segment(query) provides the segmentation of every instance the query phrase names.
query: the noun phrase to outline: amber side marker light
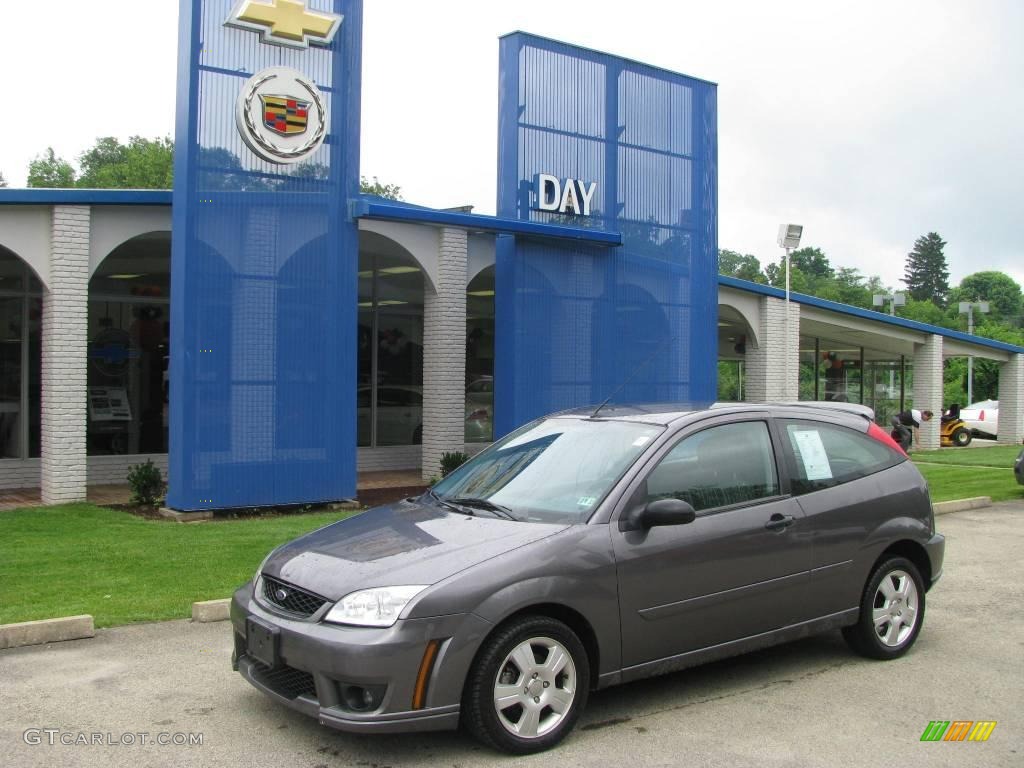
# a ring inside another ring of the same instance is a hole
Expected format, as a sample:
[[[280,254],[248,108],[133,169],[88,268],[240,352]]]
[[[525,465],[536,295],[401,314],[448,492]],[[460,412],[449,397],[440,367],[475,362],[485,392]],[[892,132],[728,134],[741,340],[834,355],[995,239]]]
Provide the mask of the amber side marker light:
[[[412,709],[416,710],[421,709],[425,706],[428,683],[437,655],[440,644],[440,640],[430,640],[426,647],[420,664],[413,695],[412,704]]]

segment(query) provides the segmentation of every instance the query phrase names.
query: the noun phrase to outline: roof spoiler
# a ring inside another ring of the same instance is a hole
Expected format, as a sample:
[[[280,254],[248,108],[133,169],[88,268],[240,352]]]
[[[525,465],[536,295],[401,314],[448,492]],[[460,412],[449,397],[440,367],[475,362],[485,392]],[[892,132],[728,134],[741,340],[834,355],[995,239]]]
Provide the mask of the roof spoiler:
[[[799,407],[811,407],[826,410],[833,410],[860,415],[868,420],[873,422],[875,418],[875,413],[873,409],[867,406],[855,403],[831,401],[784,401],[776,404],[781,405]]]

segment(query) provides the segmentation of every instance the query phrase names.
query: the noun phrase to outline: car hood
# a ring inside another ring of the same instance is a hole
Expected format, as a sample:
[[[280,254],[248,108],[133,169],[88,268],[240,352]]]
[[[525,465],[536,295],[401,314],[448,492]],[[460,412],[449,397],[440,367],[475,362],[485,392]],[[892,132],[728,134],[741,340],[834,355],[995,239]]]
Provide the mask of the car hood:
[[[567,524],[528,523],[492,518],[484,510],[473,516],[452,512],[435,502],[426,500],[422,503],[405,501],[373,509],[305,535],[275,550],[264,565],[262,572],[334,601],[356,590],[373,587],[436,583],[454,574],[504,553],[550,536],[566,528]]]

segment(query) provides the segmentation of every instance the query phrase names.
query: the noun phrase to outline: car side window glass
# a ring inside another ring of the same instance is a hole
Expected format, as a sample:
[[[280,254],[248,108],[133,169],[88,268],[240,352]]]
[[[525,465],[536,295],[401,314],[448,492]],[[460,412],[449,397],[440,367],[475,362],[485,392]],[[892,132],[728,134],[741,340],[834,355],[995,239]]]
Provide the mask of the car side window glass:
[[[761,420],[722,425],[710,428],[684,438],[661,460],[646,479],[646,502],[667,498],[675,498],[688,502],[697,511],[743,503],[779,495],[778,478],[767,424]]]
[[[802,494],[830,487],[860,478],[894,465],[899,461],[893,452],[883,444],[854,430],[837,425],[820,422],[785,421],[785,429],[790,448],[795,459],[796,471],[792,481],[793,494]]]

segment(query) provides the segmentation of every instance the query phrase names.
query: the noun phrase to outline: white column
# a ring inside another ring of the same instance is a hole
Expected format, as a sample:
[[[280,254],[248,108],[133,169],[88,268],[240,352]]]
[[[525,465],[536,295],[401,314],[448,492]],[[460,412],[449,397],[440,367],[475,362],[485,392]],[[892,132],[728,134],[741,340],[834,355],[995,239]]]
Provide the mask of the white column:
[[[1020,445],[1024,439],[1024,354],[1013,354],[1009,361],[1001,364],[998,388],[999,412],[998,443]]]
[[[465,411],[466,288],[468,249],[467,231],[461,229],[443,228],[439,232],[439,253],[436,285],[433,290],[425,284],[424,309],[424,336],[422,477],[427,480],[436,475],[440,477],[440,460],[443,453],[449,451],[462,451],[464,446]]]
[[[44,504],[55,504],[85,499],[86,494],[86,453],[87,307],[89,269],[90,207],[86,206],[54,206],[52,216],[50,286],[43,299],[41,395],[41,496]]]
[[[934,413],[931,421],[922,423],[920,429],[920,448],[924,450],[936,449],[940,447],[940,420],[943,402],[943,340],[941,336],[931,335],[925,343],[915,345],[913,376],[913,408],[922,411],[929,410]]]
[[[784,300],[772,297],[765,297],[761,300],[760,313],[760,326],[758,330],[758,347],[748,345],[745,356],[745,379],[746,401],[754,402],[794,401],[798,400],[800,312],[799,305],[790,301],[788,332],[787,338],[786,304]]]

